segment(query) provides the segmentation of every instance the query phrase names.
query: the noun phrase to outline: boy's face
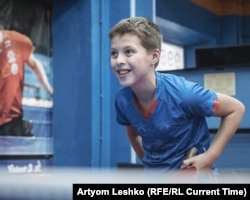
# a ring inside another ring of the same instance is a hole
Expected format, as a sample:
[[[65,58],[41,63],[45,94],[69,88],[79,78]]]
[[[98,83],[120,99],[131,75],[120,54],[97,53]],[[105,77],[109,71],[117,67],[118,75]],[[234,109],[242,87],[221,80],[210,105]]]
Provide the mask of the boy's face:
[[[126,86],[134,86],[137,84],[143,84],[143,81],[147,81],[147,77],[151,77],[153,71],[154,74],[155,56],[154,51],[148,51],[141,45],[140,41],[137,36],[129,34],[123,35],[118,35],[111,39],[111,56],[110,60],[111,66],[113,71],[117,77],[121,85]]]

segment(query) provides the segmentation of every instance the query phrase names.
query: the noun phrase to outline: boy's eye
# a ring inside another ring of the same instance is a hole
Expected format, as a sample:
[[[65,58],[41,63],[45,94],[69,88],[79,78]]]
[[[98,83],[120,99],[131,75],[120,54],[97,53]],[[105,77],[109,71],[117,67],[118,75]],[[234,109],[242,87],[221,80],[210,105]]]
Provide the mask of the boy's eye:
[[[127,56],[128,56],[132,55],[133,51],[131,49],[127,49],[125,52]]]
[[[117,56],[117,52],[115,51],[111,51],[111,55],[112,57],[116,57]]]

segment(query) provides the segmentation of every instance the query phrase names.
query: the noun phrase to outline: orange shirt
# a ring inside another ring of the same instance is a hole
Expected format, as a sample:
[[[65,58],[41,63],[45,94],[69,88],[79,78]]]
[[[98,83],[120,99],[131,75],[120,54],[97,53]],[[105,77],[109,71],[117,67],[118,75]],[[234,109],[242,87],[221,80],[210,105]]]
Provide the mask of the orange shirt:
[[[22,99],[24,80],[24,67],[33,49],[33,45],[30,39],[24,35],[21,34],[15,31],[1,31],[3,34],[3,38],[1,43],[0,41],[0,125],[1,125],[10,121],[14,118],[22,114]]]

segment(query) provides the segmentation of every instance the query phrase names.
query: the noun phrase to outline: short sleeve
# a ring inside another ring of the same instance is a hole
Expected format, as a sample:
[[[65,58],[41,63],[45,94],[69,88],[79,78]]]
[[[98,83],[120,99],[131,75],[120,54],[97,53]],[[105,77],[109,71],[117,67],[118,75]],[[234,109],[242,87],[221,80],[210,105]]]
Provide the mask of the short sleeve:
[[[184,100],[182,106],[185,111],[190,113],[194,115],[199,115],[209,117],[213,115],[215,110],[218,106],[217,94],[215,92],[205,88],[199,84],[187,81],[186,81],[182,95]]]

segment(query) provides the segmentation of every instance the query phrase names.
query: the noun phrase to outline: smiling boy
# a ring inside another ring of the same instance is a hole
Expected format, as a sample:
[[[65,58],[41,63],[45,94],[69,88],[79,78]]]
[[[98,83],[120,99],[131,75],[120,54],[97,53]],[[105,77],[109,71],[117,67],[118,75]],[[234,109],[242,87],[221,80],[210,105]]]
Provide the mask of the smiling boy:
[[[245,109],[244,105],[238,100],[230,96],[209,90],[198,84],[187,80],[183,77],[164,73],[159,73],[155,69],[159,62],[161,53],[162,35],[157,25],[151,21],[143,17],[134,17],[120,20],[110,31],[109,36],[111,40],[111,56],[110,61],[113,72],[123,87],[117,93],[115,99],[115,105],[118,124],[126,126],[128,138],[137,155],[141,160],[145,168],[153,169],[176,170],[190,166],[194,166],[201,171],[205,171],[216,168],[214,164],[233,135],[236,131],[242,119]],[[206,120],[206,117],[213,117],[221,117],[221,122],[214,140],[210,144],[210,135]],[[186,153],[193,147],[197,147],[197,155],[191,158],[186,159]]]

